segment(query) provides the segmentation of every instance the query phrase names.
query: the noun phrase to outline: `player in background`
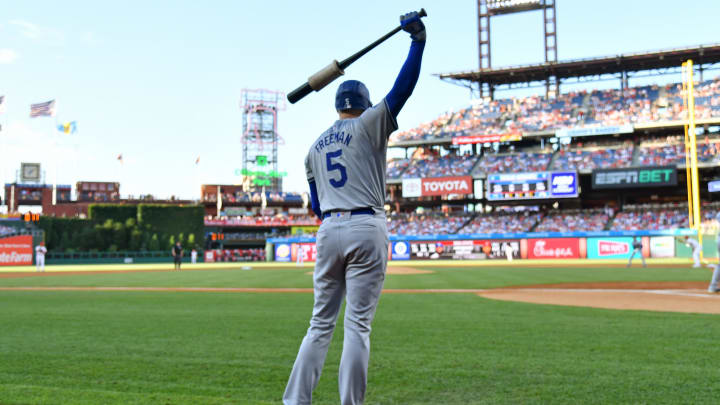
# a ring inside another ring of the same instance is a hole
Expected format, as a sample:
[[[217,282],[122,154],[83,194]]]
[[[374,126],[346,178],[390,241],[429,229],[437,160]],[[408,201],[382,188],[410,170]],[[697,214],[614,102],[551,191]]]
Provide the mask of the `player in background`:
[[[402,27],[412,38],[409,54],[391,90],[384,99],[372,107],[368,89],[359,81],[349,80],[340,85],[336,94],[335,106],[340,118],[313,143],[305,161],[306,171],[311,193],[312,209],[322,222],[317,234],[317,258],[314,271],[314,303],[310,325],[302,342],[283,397],[284,405],[310,404],[322,370],[342,303],[345,297],[344,338],[338,380],[341,405],[362,404],[365,397],[370,349],[371,326],[385,277],[389,241],[384,210],[386,182],[386,161],[388,137],[397,127],[396,117],[411,94],[418,79],[426,35],[424,25],[417,13],[413,12],[400,17]]]
[[[644,256],[642,250],[642,241],[636,236],[635,236],[632,243],[633,251],[630,257],[628,262],[627,267],[630,267],[633,259],[636,254],[636,252],[640,256],[642,263],[642,267],[645,268],[646,264]]]
[[[715,266],[712,278],[710,284],[708,288],[708,292],[712,293],[716,293],[720,292],[720,287],[717,282],[720,281],[720,262]],[[718,255],[720,259],[720,226],[718,229],[717,241]],[[720,224],[720,212],[716,216],[716,221]]]
[[[689,236],[685,236],[684,241],[685,245],[692,249],[692,256],[694,264],[693,263],[693,268],[697,268],[701,267],[700,255],[701,249],[700,245],[697,239],[689,238]]]
[[[510,262],[514,261],[513,260],[513,255],[514,251],[513,248],[510,243],[505,243],[504,246],[504,251],[506,255],[507,260]]]
[[[304,264],[305,252],[304,248],[299,244],[297,244],[296,255],[297,257],[296,262],[296,266],[300,266]]]
[[[171,253],[174,259],[174,262],[175,270],[181,271],[181,267],[183,253],[183,250],[180,242],[179,241],[171,248]]]
[[[45,246],[44,242],[40,242],[35,248],[36,264],[36,270],[39,272],[44,272],[45,264],[45,254],[47,253],[47,249]]]
[[[191,262],[192,264],[196,264],[197,263],[197,259],[198,253],[196,249],[194,247],[191,251]]]

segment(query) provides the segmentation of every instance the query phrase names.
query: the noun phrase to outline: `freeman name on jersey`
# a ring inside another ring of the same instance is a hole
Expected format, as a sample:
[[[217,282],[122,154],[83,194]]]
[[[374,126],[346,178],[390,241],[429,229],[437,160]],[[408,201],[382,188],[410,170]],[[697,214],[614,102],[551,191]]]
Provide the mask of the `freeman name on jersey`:
[[[320,152],[325,147],[335,143],[341,143],[348,147],[352,138],[352,134],[347,134],[343,131],[332,133],[320,139],[315,146],[316,152]]]

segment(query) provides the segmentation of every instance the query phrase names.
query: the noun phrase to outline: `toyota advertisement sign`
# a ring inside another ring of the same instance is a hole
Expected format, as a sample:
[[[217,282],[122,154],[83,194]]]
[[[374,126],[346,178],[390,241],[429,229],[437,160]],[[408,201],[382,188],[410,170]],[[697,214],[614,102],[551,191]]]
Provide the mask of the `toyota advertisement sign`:
[[[403,179],[403,183],[402,195],[406,198],[411,197],[432,196],[451,195],[449,194],[468,195],[473,194],[473,180],[471,176],[455,176],[451,177],[423,178]]]

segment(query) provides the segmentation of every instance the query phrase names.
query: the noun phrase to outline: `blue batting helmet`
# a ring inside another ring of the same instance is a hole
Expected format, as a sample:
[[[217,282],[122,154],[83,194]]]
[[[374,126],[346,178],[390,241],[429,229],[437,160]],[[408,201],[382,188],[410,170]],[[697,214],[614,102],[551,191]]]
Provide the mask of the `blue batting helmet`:
[[[362,82],[355,80],[349,80],[342,83],[338,88],[336,93],[335,106],[337,111],[350,110],[350,109],[365,110],[371,107],[372,105],[370,101],[369,92],[366,86]]]

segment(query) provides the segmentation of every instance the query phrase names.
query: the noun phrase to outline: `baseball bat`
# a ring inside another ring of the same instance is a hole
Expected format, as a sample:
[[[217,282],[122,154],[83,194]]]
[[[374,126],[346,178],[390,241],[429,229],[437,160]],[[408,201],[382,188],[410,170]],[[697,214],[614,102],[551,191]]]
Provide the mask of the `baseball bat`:
[[[319,91],[340,76],[344,74],[344,69],[376,47],[403,29],[400,25],[359,51],[340,62],[334,60],[330,64],[313,75],[305,83],[288,94],[287,99],[292,105],[314,91]],[[424,17],[428,15],[423,7],[418,13],[419,17]]]

